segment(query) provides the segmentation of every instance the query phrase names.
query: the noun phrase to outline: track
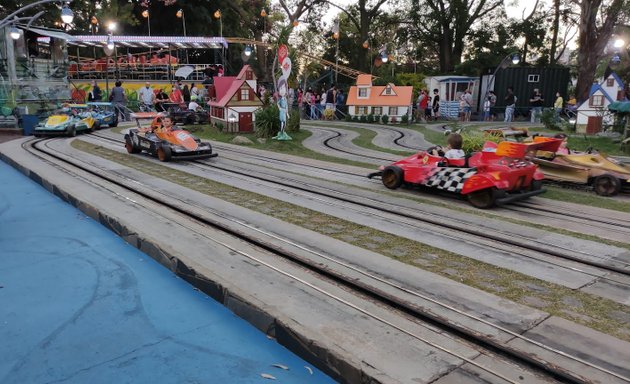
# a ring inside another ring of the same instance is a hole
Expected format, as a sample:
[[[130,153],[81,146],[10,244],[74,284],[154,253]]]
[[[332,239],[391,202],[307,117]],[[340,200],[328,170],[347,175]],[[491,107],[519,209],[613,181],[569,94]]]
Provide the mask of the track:
[[[36,140],[24,144],[25,150],[56,164],[71,168],[73,172],[77,169],[116,185],[153,202],[161,204],[198,222],[229,234],[310,270],[325,279],[333,281],[391,308],[412,317],[421,322],[425,322],[469,343],[476,345],[483,353],[489,356],[497,354],[542,373],[556,380],[567,383],[585,383],[589,380],[557,365],[559,361],[571,360],[571,364],[578,364],[608,376],[613,380],[630,381],[630,378],[565,353],[538,341],[532,340],[508,329],[502,328],[483,319],[463,312],[392,282],[348,265],[341,265],[332,258],[325,259],[331,263],[335,263],[344,268],[350,268],[362,274],[366,279],[360,281],[349,279],[334,268],[317,263],[299,255],[281,251],[257,237],[249,237],[234,228],[195,214],[202,207],[191,207],[183,210],[180,205],[164,204],[165,200],[178,200],[176,196],[163,196],[158,192],[154,191],[150,194],[138,190],[134,180],[110,176],[107,171],[92,168],[73,160],[66,155],[62,156],[46,148],[47,140]],[[519,339],[535,349],[541,348],[548,352],[552,352],[556,357],[550,361],[543,360],[538,356],[483,335],[471,329],[452,322],[448,319],[414,306],[396,297],[388,296],[373,287],[371,282],[384,283],[406,294],[410,294],[432,302],[460,316],[464,316],[484,326],[495,328],[499,332]],[[447,349],[405,329],[399,328],[392,323],[386,324],[441,351],[456,357],[506,382],[513,383],[522,382],[506,376],[502,373],[461,355],[456,351]],[[342,304],[353,308],[377,321],[387,322],[375,315],[333,295],[328,296]],[[273,270],[278,271],[276,267],[268,264],[252,255],[245,254],[227,244],[222,245]],[[296,282],[304,284],[325,294],[329,294],[295,277]],[[236,220],[234,224],[239,227],[244,224]],[[221,217],[222,212],[210,212]],[[306,250],[310,253],[319,254],[314,250]]]
[[[599,248],[589,251],[569,242],[554,244],[547,239],[525,236],[508,228],[493,227],[479,223],[476,217],[474,222],[446,218],[443,214],[416,204],[399,205],[389,199],[373,194],[357,194],[334,185],[313,184],[301,178],[285,174],[279,176],[260,169],[240,169],[217,162],[210,164],[203,162],[186,163],[198,167],[205,172],[220,170],[244,179],[249,186],[253,185],[251,179],[276,185],[284,190],[297,191],[291,194],[301,194],[315,203],[326,204],[334,210],[352,210],[363,216],[370,216],[389,223],[394,216],[398,226],[411,228],[420,235],[424,232],[447,239],[454,239],[463,244],[476,244],[477,251],[469,250],[463,254],[471,254],[493,252],[497,253],[497,258],[480,260],[505,268],[514,269],[519,260],[529,259],[534,276],[575,289],[594,281],[607,287],[596,294],[618,301],[625,302],[629,290],[627,276],[630,270],[627,258],[612,256]],[[559,275],[547,273],[546,269],[557,270]],[[120,140],[104,137],[120,145]],[[514,258],[514,262],[507,261]]]

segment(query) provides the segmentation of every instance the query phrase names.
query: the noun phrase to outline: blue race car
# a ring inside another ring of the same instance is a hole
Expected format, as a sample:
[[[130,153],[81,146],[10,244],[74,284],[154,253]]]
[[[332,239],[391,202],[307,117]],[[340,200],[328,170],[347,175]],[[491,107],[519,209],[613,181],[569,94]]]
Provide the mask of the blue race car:
[[[87,104],[91,109],[93,118],[96,120],[96,124],[98,128],[105,126],[112,127],[116,127],[118,124],[118,114],[114,106],[109,102],[88,102]]]

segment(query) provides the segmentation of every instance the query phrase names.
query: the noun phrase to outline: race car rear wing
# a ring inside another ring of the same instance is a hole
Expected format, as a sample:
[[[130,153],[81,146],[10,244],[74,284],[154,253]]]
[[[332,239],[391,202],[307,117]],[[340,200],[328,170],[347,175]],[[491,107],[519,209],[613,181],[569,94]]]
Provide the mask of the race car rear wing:
[[[523,158],[530,156],[535,155],[536,151],[543,151],[556,152],[562,143],[562,139],[543,138],[535,137],[533,143],[523,143],[503,141],[498,144],[495,154],[500,157]]]

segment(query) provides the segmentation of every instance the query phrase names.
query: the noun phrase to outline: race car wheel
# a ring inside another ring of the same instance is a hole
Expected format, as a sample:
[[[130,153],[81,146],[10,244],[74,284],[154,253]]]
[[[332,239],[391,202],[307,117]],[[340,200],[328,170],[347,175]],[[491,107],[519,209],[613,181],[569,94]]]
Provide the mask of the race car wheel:
[[[125,139],[125,147],[126,149],[129,154],[136,154],[141,152],[141,148],[134,145],[130,137],[127,134],[127,137]]]
[[[395,166],[388,166],[383,170],[381,178],[384,185],[385,186],[390,189],[395,189],[399,188],[402,184],[404,179],[404,174],[403,170],[399,167]]]
[[[495,196],[494,192],[492,188],[485,189],[473,192],[467,195],[468,200],[470,204],[477,208],[484,209],[490,208],[494,205],[495,201]]]
[[[600,175],[594,179],[593,184],[593,188],[595,192],[599,195],[604,196],[613,196],[619,193],[621,188],[621,184],[619,179],[611,175]]]
[[[71,125],[68,129],[68,136],[71,137],[75,137],[76,135],[76,127],[73,125]]]
[[[542,180],[532,180],[531,183],[530,187],[532,191],[536,191],[542,189]]]
[[[110,129],[112,127],[117,127],[118,125],[118,118],[115,118],[112,123],[109,124]]]
[[[170,147],[166,146],[162,146],[157,149],[157,156],[159,160],[163,162],[167,162],[170,161],[171,157],[171,151]]]

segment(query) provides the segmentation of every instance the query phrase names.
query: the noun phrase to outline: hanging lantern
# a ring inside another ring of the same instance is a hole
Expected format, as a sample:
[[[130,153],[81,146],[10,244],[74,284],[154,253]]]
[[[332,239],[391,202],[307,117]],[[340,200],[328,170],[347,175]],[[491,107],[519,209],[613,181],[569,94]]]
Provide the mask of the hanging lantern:
[[[299,25],[299,21],[295,20],[296,21],[293,21],[292,25],[294,26],[292,27],[297,27]]]
[[[339,32],[334,32],[333,35],[333,39],[339,39]]]
[[[183,10],[184,9],[179,9],[176,14],[177,19],[178,18],[182,18],[184,13]]]
[[[145,18],[148,18],[149,16],[149,12],[148,10],[144,10],[141,15]]]
[[[362,45],[363,47],[363,48],[367,49],[369,47],[369,43],[368,40],[365,40]]]
[[[222,11],[218,10],[214,12],[214,17],[217,19],[221,18],[221,12]]]
[[[267,13],[265,9],[263,8],[260,13],[261,18],[262,17],[266,17],[267,15]]]
[[[91,24],[96,25],[98,24],[98,20],[96,16],[92,16],[91,19]]]

